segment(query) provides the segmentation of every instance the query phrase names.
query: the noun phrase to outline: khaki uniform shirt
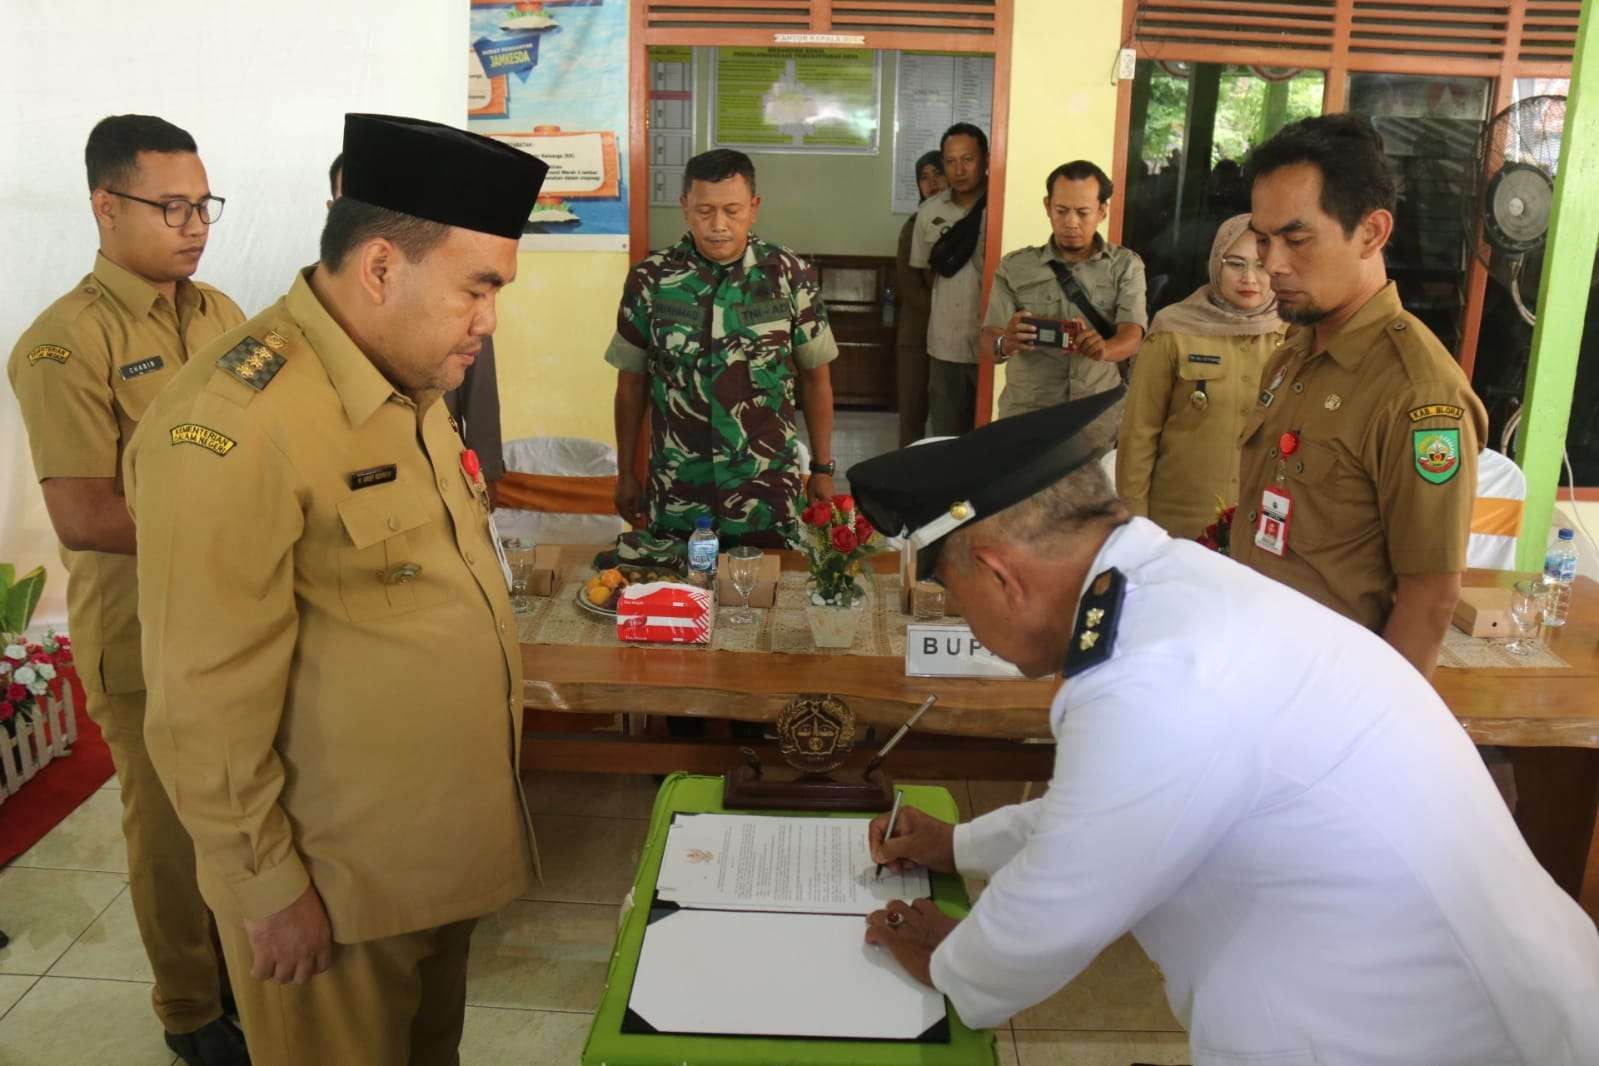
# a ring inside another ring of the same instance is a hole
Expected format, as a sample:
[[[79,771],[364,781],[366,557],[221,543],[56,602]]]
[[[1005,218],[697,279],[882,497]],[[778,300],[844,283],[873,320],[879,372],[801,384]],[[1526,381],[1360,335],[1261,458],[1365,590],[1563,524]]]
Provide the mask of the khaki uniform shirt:
[[[244,315],[232,300],[205,283],[178,282],[176,308],[139,276],[98,254],[92,272],[42,313],[17,342],[7,370],[26,425],[37,478],[114,478],[120,492],[123,451],[149,404],[196,349],[244,321]],[[61,549],[68,576],[68,615],[78,673],[91,693],[125,694],[143,690],[135,558],[129,555]]]
[[[1238,502],[1238,437],[1259,393],[1261,370],[1282,339],[1283,331],[1253,336],[1201,336],[1164,332],[1152,333],[1139,349],[1132,374],[1116,451],[1116,491],[1136,514],[1148,517],[1176,537],[1193,539],[1217,519],[1218,502],[1226,507]]]
[[[361,942],[487,914],[515,897],[529,882],[531,842],[518,777],[522,680],[516,628],[484,507],[461,467],[462,442],[436,393],[400,394],[328,314],[302,275],[283,299],[197,356],[150,409],[129,451],[125,474],[139,529],[148,751],[195,843],[201,892],[223,920],[261,919],[286,907],[314,882],[339,942]]]
[[[981,320],[981,293],[986,230],[986,217],[980,228],[975,251],[969,260],[950,278],[935,273],[932,286],[927,333],[927,351],[932,358],[947,362],[973,364],[980,362],[976,348]],[[930,269],[930,253],[942,234],[968,213],[970,209],[954,204],[951,190],[946,189],[921,204],[916,215],[908,261],[910,267],[921,270]]]
[[[1091,360],[1076,354],[1039,349],[1018,354],[1006,362],[1006,384],[1000,398],[999,417],[1025,413],[1110,390],[1121,382],[1117,364]],[[1003,329],[1019,309],[1044,319],[1087,318],[1073,301],[1068,300],[1049,262],[1067,263],[1051,241],[1042,246],[1024,248],[1005,255],[997,269],[983,326]],[[1144,263],[1135,252],[1109,243],[1095,234],[1095,251],[1085,260],[1067,264],[1096,309],[1108,322],[1147,328]]]
[[[1241,437],[1240,500],[1230,545],[1233,558],[1378,632],[1385,627],[1399,576],[1463,572],[1476,484],[1477,457],[1488,425],[1484,408],[1448,351],[1418,319],[1404,311],[1392,282],[1359,310],[1322,352],[1311,353],[1312,328],[1294,328],[1263,371],[1262,390]],[[1256,546],[1253,539],[1263,490],[1280,476],[1292,499],[1285,556],[1279,557]],[[1283,460],[1278,441],[1288,430],[1299,433],[1298,450]]]

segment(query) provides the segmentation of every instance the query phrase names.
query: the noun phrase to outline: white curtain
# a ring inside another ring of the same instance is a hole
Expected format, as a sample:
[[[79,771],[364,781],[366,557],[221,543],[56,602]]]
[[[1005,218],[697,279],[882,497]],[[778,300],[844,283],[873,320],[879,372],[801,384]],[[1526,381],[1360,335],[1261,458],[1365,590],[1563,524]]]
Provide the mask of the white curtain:
[[[467,13],[466,0],[155,0],[86,6],[51,0],[0,0],[0,358],[7,358],[18,337],[40,311],[89,272],[96,246],[83,165],[84,141],[94,122],[111,113],[159,114],[194,135],[214,193],[228,200],[196,277],[217,285],[253,315],[286,291],[296,268],[314,261],[327,192],[327,169],[340,144],[344,112],[386,111],[464,126]],[[15,397],[0,374],[0,558],[25,570],[44,562],[52,572],[36,624],[65,624],[65,577],[36,481]]]

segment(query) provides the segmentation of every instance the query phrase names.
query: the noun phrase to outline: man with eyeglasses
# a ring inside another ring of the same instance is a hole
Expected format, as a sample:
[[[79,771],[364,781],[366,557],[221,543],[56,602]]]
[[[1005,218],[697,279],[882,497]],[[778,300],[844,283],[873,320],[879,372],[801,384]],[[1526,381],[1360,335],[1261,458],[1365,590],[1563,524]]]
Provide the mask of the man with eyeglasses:
[[[136,575],[135,528],[123,492],[120,459],[146,408],[196,349],[245,321],[237,304],[213,287],[191,281],[224,202],[212,193],[192,136],[159,117],[129,114],[105,118],[89,134],[84,156],[100,247],[91,273],[43,312],[17,343],[7,369],[28,430],[34,465],[68,573],[68,616],[78,672],[88,696],[88,714],[103,730],[121,785],[131,901],[154,978],[153,1004],[169,1045],[189,1066],[241,1066],[249,1061],[243,1038],[221,1008],[222,965],[212,937],[212,917],[198,890],[193,846],[151,764],[144,739],[145,701]]]
[[[1051,239],[1043,245],[1019,249],[1006,255],[997,268],[979,342],[999,363],[1007,364],[1006,384],[999,401],[999,417],[1009,417],[1108,391],[1121,383],[1118,366],[1136,352],[1147,328],[1144,263],[1134,251],[1105,241],[1096,230],[1106,217],[1114,185],[1100,167],[1085,159],[1059,165],[1047,178],[1043,205],[1051,227]],[[1075,320],[1079,331],[1069,348],[1039,346],[1039,332],[1028,319]]]

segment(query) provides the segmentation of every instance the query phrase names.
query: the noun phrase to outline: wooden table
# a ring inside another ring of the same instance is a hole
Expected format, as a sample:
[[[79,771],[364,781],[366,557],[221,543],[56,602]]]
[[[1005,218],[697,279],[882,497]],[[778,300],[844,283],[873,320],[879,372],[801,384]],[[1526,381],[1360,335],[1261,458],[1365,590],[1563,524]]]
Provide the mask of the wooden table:
[[[898,726],[935,687],[940,699],[895,758],[897,775],[909,778],[1047,780],[1053,760],[1047,713],[1057,682],[905,678],[900,659],[843,655],[756,654],[696,649],[523,645],[528,739],[522,760],[527,769],[659,773],[677,770],[717,773],[738,762],[736,747],[748,744],[776,763],[775,745],[725,736],[686,738],[591,731],[598,725],[611,726],[617,714],[770,722],[796,693],[825,690],[845,699],[860,721],[882,733]],[[1511,748],[1520,799],[1516,816],[1533,849],[1558,881],[1599,918],[1599,584],[1579,577],[1568,625],[1545,633],[1550,648],[1570,665],[1569,669],[1438,669],[1433,684],[1476,743]],[[1473,571],[1466,579],[1470,585],[1508,584],[1515,575]],[[563,565],[587,561],[595,547],[564,548]],[[898,558],[886,554],[871,561],[879,572],[895,572]],[[781,552],[784,570],[803,570],[802,556]],[[871,752],[857,749],[855,761],[863,763]]]

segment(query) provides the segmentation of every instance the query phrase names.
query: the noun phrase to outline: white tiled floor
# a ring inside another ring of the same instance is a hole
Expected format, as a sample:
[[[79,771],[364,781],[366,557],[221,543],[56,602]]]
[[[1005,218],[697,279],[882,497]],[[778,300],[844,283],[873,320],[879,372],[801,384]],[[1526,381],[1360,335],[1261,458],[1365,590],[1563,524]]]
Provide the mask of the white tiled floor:
[[[480,924],[473,943],[462,1061],[467,1066],[577,1063],[602,988],[620,908],[642,848],[655,786],[649,777],[550,775],[527,783],[546,874],[544,884]],[[86,803],[46,838],[0,873],[0,926],[12,935],[12,944],[0,952],[0,1066],[172,1066],[150,1007],[150,975],[128,901],[119,826],[120,806],[113,784]],[[1118,941],[1085,974],[999,1032],[1001,1066],[1120,1066],[1132,1062],[1188,1063],[1186,1040],[1165,1005],[1159,979],[1135,942]],[[1021,798],[1018,783],[938,782],[951,789],[965,818]]]

